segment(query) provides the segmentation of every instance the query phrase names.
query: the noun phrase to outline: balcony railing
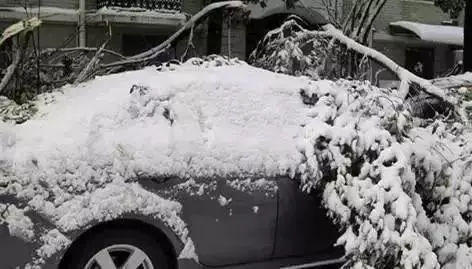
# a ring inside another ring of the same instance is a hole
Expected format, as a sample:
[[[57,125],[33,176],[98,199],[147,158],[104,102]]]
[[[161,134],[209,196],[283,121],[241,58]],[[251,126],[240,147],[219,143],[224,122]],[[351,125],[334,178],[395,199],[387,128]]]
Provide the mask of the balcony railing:
[[[113,7],[126,8],[137,9],[156,10],[179,11],[181,11],[182,5],[182,0],[97,0],[97,8],[99,9],[105,7]]]

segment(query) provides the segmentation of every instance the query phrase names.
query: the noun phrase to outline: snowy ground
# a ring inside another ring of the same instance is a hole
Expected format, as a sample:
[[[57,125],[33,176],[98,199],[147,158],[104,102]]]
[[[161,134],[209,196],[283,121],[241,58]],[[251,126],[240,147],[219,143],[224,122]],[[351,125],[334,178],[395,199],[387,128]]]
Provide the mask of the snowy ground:
[[[37,103],[39,111],[34,118],[21,125],[0,124],[0,194],[12,194],[27,202],[25,209],[0,203],[0,222],[6,222],[12,234],[29,240],[40,235],[45,245],[37,251],[36,264],[70,243],[63,233],[86,226],[92,220],[107,220],[132,211],[157,216],[173,228],[187,246],[184,258],[195,257],[186,225],[179,217],[181,204],[160,197],[143,189],[133,180],[140,175],[175,175],[185,177],[223,175],[288,175],[301,180],[306,191],[318,186],[324,193],[325,204],[333,218],[347,231],[340,240],[352,261],[372,266],[397,261],[405,268],[467,268],[472,262],[470,211],[471,182],[469,174],[470,134],[461,123],[451,124],[441,119],[420,126],[411,119],[398,92],[372,87],[367,82],[332,81],[316,81],[277,74],[234,62],[226,67],[221,61],[205,62],[193,58],[185,64],[157,72],[156,67],[99,78],[76,87],[64,87],[60,93],[43,95]],[[37,211],[55,223],[57,230],[40,232],[24,214],[30,210]]]

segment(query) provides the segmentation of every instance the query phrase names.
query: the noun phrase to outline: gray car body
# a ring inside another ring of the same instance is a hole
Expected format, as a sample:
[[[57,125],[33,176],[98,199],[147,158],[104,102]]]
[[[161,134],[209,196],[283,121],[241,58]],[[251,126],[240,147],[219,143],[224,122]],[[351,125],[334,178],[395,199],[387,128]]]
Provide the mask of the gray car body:
[[[150,178],[137,180],[144,188],[163,197],[179,201],[182,205],[182,219],[186,222],[200,262],[187,259],[178,260],[177,265],[178,269],[208,268],[271,268],[339,258],[342,253],[341,249],[333,247],[338,234],[336,228],[332,225],[320,203],[320,198],[316,195],[308,195],[300,190],[296,181],[286,177],[267,179],[265,184],[259,185],[249,181],[222,178],[212,179],[198,179],[192,184],[186,184],[187,181],[176,177],[158,180]],[[23,267],[31,258],[39,245],[38,240],[27,242],[10,235],[6,224],[1,224],[0,229],[0,268],[5,269]],[[80,229],[66,234],[73,242],[79,238],[86,238],[88,234],[98,227],[106,227],[111,223],[117,225],[132,220],[152,227],[164,235],[177,256],[185,246],[179,237],[163,222],[158,218],[136,214],[127,214],[106,223],[92,223]],[[63,249],[45,261],[43,269],[57,269],[63,256],[69,249]],[[29,215],[37,227],[47,227],[53,225],[47,220],[33,213]],[[0,197],[0,202],[19,203],[11,197]]]

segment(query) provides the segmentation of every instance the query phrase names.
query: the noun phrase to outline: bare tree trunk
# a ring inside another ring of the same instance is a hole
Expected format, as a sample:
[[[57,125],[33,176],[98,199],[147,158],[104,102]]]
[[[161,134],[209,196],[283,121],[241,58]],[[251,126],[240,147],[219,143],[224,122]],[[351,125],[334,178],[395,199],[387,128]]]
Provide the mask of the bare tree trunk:
[[[355,15],[356,12],[357,14],[357,9],[361,1],[355,1],[355,3],[348,14],[348,16],[346,16],[342,25],[343,25],[342,30],[345,33],[347,33],[349,24],[352,20]]]
[[[356,27],[354,35],[358,38],[368,17],[370,13],[370,10],[374,1],[379,1],[377,0],[369,0],[369,1],[364,10],[363,11],[361,19]]]
[[[366,25],[363,29],[363,30],[360,34],[361,39],[359,40],[364,44],[366,44],[368,42],[368,38],[372,28],[375,20],[378,16],[385,5],[387,1],[388,0],[379,0],[378,4],[375,7],[372,14],[370,15],[369,20],[368,20]]]
[[[14,74],[24,55],[24,53],[28,44],[28,42],[32,34],[32,32],[26,32],[24,35],[21,46],[16,50],[13,61],[8,67],[6,71],[6,73],[0,82],[0,94],[5,90],[12,78]],[[20,41],[22,39],[20,34]]]

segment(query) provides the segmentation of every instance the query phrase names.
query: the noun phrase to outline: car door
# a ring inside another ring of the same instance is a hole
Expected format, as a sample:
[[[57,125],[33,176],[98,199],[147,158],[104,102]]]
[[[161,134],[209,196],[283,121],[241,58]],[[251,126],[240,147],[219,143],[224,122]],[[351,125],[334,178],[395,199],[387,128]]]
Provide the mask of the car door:
[[[210,179],[206,178],[182,180],[175,178],[167,181],[165,191],[182,204],[182,218],[187,223],[191,237],[194,242],[200,263],[209,266],[222,266],[261,261],[270,259],[274,248],[277,216],[277,186],[275,181],[263,179],[234,179],[222,178]]]
[[[312,257],[316,260],[324,260],[335,259],[341,257],[343,252],[341,247],[334,248],[334,245],[339,235],[337,228],[333,225],[321,203],[321,196],[316,193],[309,194],[301,190],[297,181],[286,177],[281,177],[277,181],[279,196],[277,235],[276,236],[276,244],[274,254],[274,258],[299,257]]]

